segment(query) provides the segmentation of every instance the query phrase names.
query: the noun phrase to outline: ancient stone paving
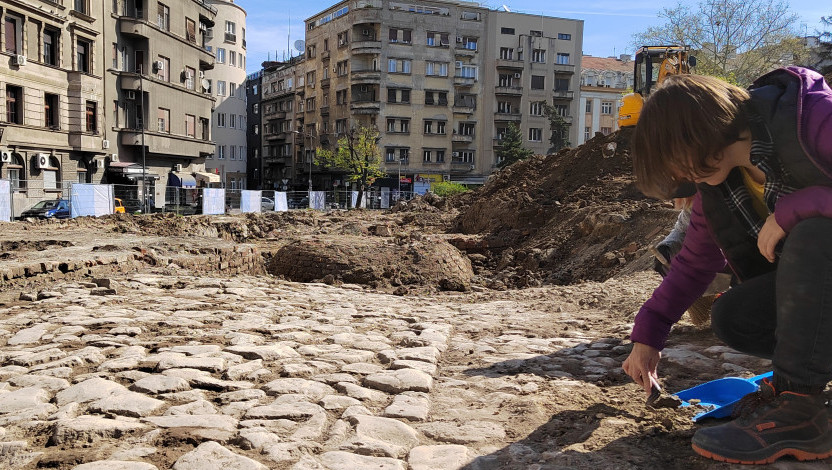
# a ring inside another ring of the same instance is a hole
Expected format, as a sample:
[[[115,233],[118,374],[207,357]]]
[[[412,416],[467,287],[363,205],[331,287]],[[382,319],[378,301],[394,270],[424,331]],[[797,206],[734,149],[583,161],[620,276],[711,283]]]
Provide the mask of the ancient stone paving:
[[[534,304],[490,299],[488,294],[433,298],[403,297],[373,293],[352,285],[296,284],[253,275],[224,279],[139,274],[108,283],[110,292],[99,296],[97,283],[57,284],[38,300],[0,309],[0,416],[0,469],[45,467],[87,470],[175,470],[288,468],[295,469],[455,469],[540,468],[540,461],[559,467],[567,462],[564,452],[542,453],[517,444],[501,449],[524,434],[530,423],[513,428],[518,421],[530,420],[532,429],[549,418],[543,410],[528,414],[529,399],[541,393],[598,393],[594,383],[620,379],[620,361],[628,349],[616,338],[601,339],[587,313],[611,299],[627,298],[634,306],[646,292],[618,282],[583,290],[580,303],[570,300],[570,287],[528,294],[562,299],[557,311],[535,310]],[[724,350],[708,355],[670,348],[668,356],[711,362]],[[559,335],[531,334],[539,321],[549,322]],[[622,338],[630,325],[620,324],[615,333]]]

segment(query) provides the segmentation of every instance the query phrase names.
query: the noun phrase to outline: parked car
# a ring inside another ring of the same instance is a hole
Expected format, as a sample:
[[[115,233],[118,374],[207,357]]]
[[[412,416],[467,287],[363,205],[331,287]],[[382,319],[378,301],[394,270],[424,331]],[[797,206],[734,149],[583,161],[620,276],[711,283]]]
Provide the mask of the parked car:
[[[304,196],[300,198],[296,198],[290,197],[288,201],[288,209],[305,209],[309,207],[309,201],[308,197]]]
[[[137,199],[125,199],[122,201],[126,212],[129,213],[135,214],[143,212],[142,201]]]
[[[126,211],[121,199],[119,198],[114,198],[114,213],[119,213],[124,214]]]
[[[273,211],[275,208],[275,202],[272,198],[266,197],[262,197],[261,200],[261,210],[264,211]]]
[[[48,219],[50,218],[65,219],[70,217],[70,212],[69,201],[65,199],[53,199],[39,202],[30,208],[22,212],[20,218],[33,218]]]

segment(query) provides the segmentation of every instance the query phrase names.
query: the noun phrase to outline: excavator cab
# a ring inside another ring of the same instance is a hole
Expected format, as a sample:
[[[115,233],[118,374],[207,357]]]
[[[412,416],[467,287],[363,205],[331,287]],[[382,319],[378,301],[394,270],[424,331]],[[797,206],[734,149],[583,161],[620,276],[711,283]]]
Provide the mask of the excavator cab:
[[[651,91],[669,75],[690,73],[690,69],[696,65],[696,59],[690,55],[690,46],[643,46],[636,52],[634,62],[634,92],[626,95],[622,99],[622,104],[619,110],[618,126],[623,127],[635,126],[637,122],[645,100],[649,97]]]

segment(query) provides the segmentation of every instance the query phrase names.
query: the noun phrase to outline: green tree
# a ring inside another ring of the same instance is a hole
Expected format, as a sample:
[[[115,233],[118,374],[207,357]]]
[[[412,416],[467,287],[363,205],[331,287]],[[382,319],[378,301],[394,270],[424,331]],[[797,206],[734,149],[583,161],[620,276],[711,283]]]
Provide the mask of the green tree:
[[[551,146],[548,153],[555,153],[564,148],[572,146],[568,138],[571,125],[552,105],[544,102],[543,111],[548,120],[551,133],[549,141]]]
[[[344,171],[346,180],[359,183],[359,190],[355,207],[361,207],[364,193],[367,187],[373,183],[376,179],[385,175],[381,168],[382,164],[378,147],[379,131],[375,128],[362,126],[357,128],[352,128],[344,135],[339,138],[335,149],[331,150],[320,147],[316,149],[315,163]]]
[[[824,26],[824,31],[817,31],[819,43],[813,50],[813,54],[811,66],[825,75],[832,72],[832,16],[821,17],[821,22]]]
[[[507,127],[505,132],[500,140],[500,143],[496,151],[498,161],[497,168],[503,168],[516,162],[527,158],[535,153],[531,150],[523,147],[522,136],[521,130],[513,123]]]
[[[634,48],[643,45],[676,44],[690,45],[697,59],[696,73],[712,75],[735,80],[741,86],[746,86],[759,76],[777,67],[803,62],[807,59],[808,50],[797,32],[798,16],[791,12],[787,2],[780,0],[700,0],[696,5],[687,5],[680,0],[675,7],[661,9],[657,16],[664,20],[664,24],[652,27],[634,36]]]

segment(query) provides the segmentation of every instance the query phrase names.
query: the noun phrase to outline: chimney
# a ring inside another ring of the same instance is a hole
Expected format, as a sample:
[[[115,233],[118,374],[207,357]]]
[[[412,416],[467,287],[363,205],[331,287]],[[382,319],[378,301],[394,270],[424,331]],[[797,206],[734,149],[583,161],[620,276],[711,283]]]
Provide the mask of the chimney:
[[[618,59],[624,63],[628,63],[632,58],[630,54],[621,54]]]

